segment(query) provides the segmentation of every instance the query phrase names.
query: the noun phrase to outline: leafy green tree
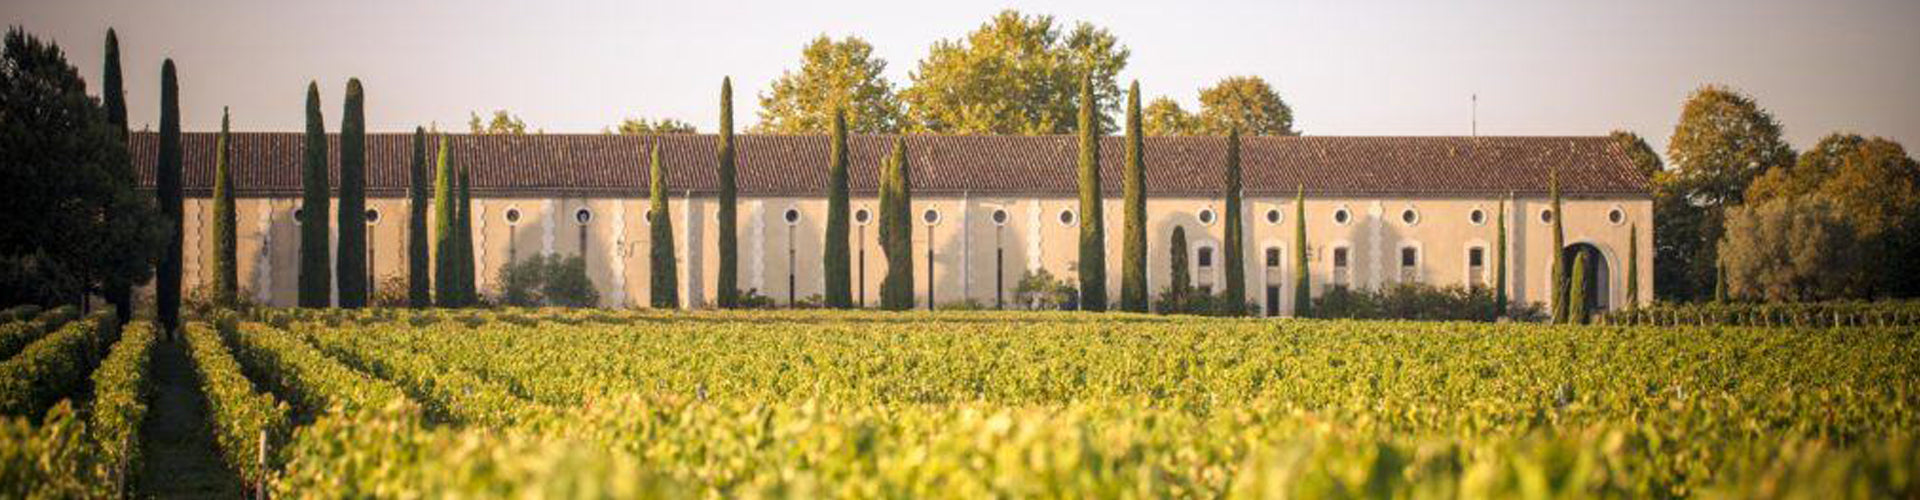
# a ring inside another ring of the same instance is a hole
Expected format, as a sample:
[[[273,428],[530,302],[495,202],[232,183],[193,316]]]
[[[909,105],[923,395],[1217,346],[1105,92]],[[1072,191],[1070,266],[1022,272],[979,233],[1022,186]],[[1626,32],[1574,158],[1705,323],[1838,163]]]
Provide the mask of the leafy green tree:
[[[432,177],[428,170],[426,159],[426,139],[424,127],[416,127],[412,141],[413,153],[410,171],[408,245],[409,256],[408,271],[408,294],[409,306],[413,308],[426,308],[432,306],[432,278],[431,274],[432,260],[430,247],[428,213],[430,204],[429,183]]]
[[[517,116],[504,109],[497,109],[490,114],[488,118],[484,119],[476,112],[470,112],[469,133],[476,135],[525,135],[529,131],[525,122]]]
[[[1640,293],[1638,266],[1638,237],[1637,224],[1629,224],[1629,232],[1628,255],[1626,285],[1626,309],[1631,309],[1638,306]]]
[[[450,139],[443,134],[438,140],[438,152],[434,177],[433,222],[434,281],[435,303],[441,307],[457,307],[459,303],[459,252],[457,226],[459,221],[456,209],[457,198],[455,182],[456,167],[450,153]]]
[[[1165,96],[1154,99],[1144,109],[1144,133],[1149,136],[1173,136],[1196,135],[1200,133],[1200,123],[1197,118],[1185,110],[1174,100]]]
[[[735,152],[732,118],[732,95],[730,77],[723,78],[720,101],[720,116],[717,155],[717,175],[719,186],[717,217],[718,243],[719,250],[717,303],[722,308],[733,308],[740,305],[740,292],[738,288],[738,267],[739,263],[737,223],[737,198]]]
[[[1565,323],[1569,321],[1567,269],[1564,255],[1565,251],[1562,205],[1557,170],[1550,172],[1549,188],[1550,199],[1552,255],[1551,264],[1551,296],[1552,320],[1556,323]]]
[[[213,209],[213,237],[214,257],[211,275],[213,279],[213,302],[223,307],[234,307],[238,301],[237,240],[236,228],[237,220],[231,161],[230,120],[228,110],[224,107],[220,132],[217,138],[215,156],[216,164],[212,197]]]
[[[1300,134],[1293,128],[1294,122],[1291,109],[1264,79],[1256,76],[1237,76],[1223,79],[1213,86],[1200,90],[1201,109],[1197,117],[1200,130],[1207,134],[1224,135],[1233,129],[1257,136],[1291,136]]]
[[[156,289],[156,304],[158,318],[165,331],[172,332],[179,328],[182,285],[184,200],[182,190],[183,169],[177,75],[175,66],[170,58],[163,62],[161,86],[160,141],[156,169],[156,189],[163,218],[168,224],[166,246],[157,270]]]
[[[961,39],[937,41],[912,75],[913,83],[899,94],[907,109],[903,129],[934,134],[1067,134],[1075,130],[1076,99],[1073,91],[1079,80],[1090,78],[1097,101],[1109,104],[1095,108],[1095,118],[1103,129],[1110,129],[1120,93],[1116,77],[1126,66],[1130,53],[1110,32],[1086,23],[1077,23],[1069,30],[1050,16],[1028,16],[1006,9]]]
[[[677,268],[674,237],[667,195],[668,172],[659,144],[655,143],[651,149],[649,181],[650,197],[650,265],[649,269],[650,283],[649,297],[651,307],[658,309],[674,309],[679,307]]]
[[[1571,275],[1566,307],[1568,316],[1563,322],[1571,324],[1587,324],[1590,318],[1589,309],[1587,305],[1587,283],[1590,279],[1588,265],[1589,256],[1587,251],[1577,251],[1572,264]]]
[[[1725,86],[1709,85],[1694,91],[1685,103],[1667,150],[1673,168],[1656,176],[1654,240],[1657,244],[1655,257],[1656,293],[1670,300],[1704,299],[1717,283],[1717,243],[1722,237],[1726,208],[1743,203],[1745,191],[1753,179],[1769,169],[1792,164],[1795,155],[1781,135],[1781,128],[1770,112],[1761,108],[1751,97]]]
[[[610,133],[616,133],[622,135],[656,135],[697,134],[696,126],[683,121],[671,118],[664,118],[656,120],[648,120],[644,118],[626,118],[614,128],[606,131]]]
[[[1634,132],[1623,130],[1614,130],[1609,136],[1625,153],[1635,169],[1645,175],[1647,179],[1651,180],[1664,169],[1663,161],[1644,139]]]
[[[458,274],[457,291],[457,302],[462,308],[475,305],[478,299],[477,276],[475,266],[475,255],[472,230],[472,206],[470,166],[461,163],[457,176],[458,188],[456,207],[455,245],[459,261],[455,265]]]
[[[1790,167],[1775,167],[1754,180],[1746,194],[1746,203],[1755,206],[1771,201],[1816,196],[1825,199],[1857,233],[1858,253],[1864,261],[1881,263],[1885,267],[1864,271],[1868,276],[1856,277],[1862,284],[1851,298],[1910,297],[1920,294],[1920,286],[1911,279],[1917,269],[1908,256],[1920,254],[1920,238],[1915,237],[1920,224],[1920,167],[1898,142],[1878,137],[1868,138],[1853,134],[1830,134],[1805,153]]]
[[[1304,318],[1313,316],[1310,282],[1310,273],[1308,257],[1308,245],[1306,227],[1306,215],[1304,197],[1304,185],[1297,186],[1296,205],[1295,261],[1294,316]]]
[[[298,305],[309,308],[329,307],[331,303],[332,276],[328,220],[330,193],[328,170],[327,140],[321,113],[317,83],[309,82],[306,106],[306,131],[303,161],[303,200],[300,211],[301,230]]]
[[[75,304],[89,292],[100,291],[125,314],[131,314],[133,283],[144,283],[154,276],[155,262],[168,240],[171,222],[160,217],[154,195],[139,192],[125,142],[125,126],[89,95],[77,68],[67,61],[61,48],[14,27],[6,30],[0,64],[0,226],[0,304]],[[117,42],[109,34],[108,74],[117,76]],[[112,104],[121,93],[110,77],[104,100]],[[124,107],[117,112],[124,122]]]
[[[1078,261],[1079,287],[1081,292],[1080,309],[1090,311],[1105,311],[1107,307],[1107,282],[1105,272],[1105,245],[1100,168],[1099,140],[1102,135],[1097,114],[1098,107],[1092,76],[1082,78],[1079,124],[1079,152],[1078,175],[1079,201],[1081,217]]]
[[[1176,225],[1171,234],[1169,245],[1169,284],[1161,302],[1166,305],[1178,307],[1188,304],[1194,293],[1188,256],[1188,247],[1186,234],[1184,228]],[[1161,312],[1183,312],[1176,310],[1172,311],[1165,310]]]
[[[1245,312],[1246,294],[1244,226],[1242,204],[1242,174],[1240,160],[1240,132],[1236,127],[1228,130],[1225,181],[1225,227],[1223,256],[1225,267],[1225,280],[1222,314],[1237,315]]]
[[[849,248],[849,166],[847,138],[848,127],[844,112],[836,110],[833,115],[829,164],[828,209],[823,256],[825,306],[833,308],[851,308],[853,304],[851,276],[851,252]]]
[[[1497,215],[1497,240],[1495,252],[1495,319],[1506,316],[1509,310],[1508,272],[1508,251],[1509,247],[1506,208],[1508,200],[1513,197],[1510,192],[1508,198],[1500,200]]]
[[[900,311],[913,309],[914,279],[912,265],[911,218],[911,173],[904,137],[896,137],[891,154],[884,163],[880,181],[880,240],[888,265],[881,286],[881,309]]]
[[[1147,279],[1146,202],[1144,171],[1144,151],[1138,81],[1130,85],[1126,115],[1126,161],[1123,171],[1124,210],[1122,287],[1120,305],[1121,311],[1146,312],[1149,306],[1149,295]]]
[[[125,96],[117,33],[111,27],[107,33],[105,49],[102,98],[108,122],[123,144],[128,136],[128,123],[125,102]],[[104,299],[115,307],[118,322],[123,325],[133,318],[133,283],[109,273],[102,280],[102,294]],[[117,173],[130,180],[131,170]],[[117,219],[119,215],[109,213],[107,219]]]
[[[1874,273],[1885,269],[1882,265],[1862,258],[1862,246],[1855,225],[1833,201],[1817,194],[1795,197],[1775,198],[1729,210],[1726,234],[1721,243],[1721,269],[1725,270],[1728,293],[1734,296],[1775,301],[1816,301],[1862,296]]]
[[[773,82],[768,92],[760,96],[760,121],[754,128],[754,132],[766,134],[816,134],[828,132],[834,119],[845,120],[852,132],[866,134],[892,133],[899,130],[903,112],[893,86],[884,76],[887,62],[873,55],[873,47],[863,39],[850,36],[838,41],[822,35],[809,42],[803,49],[801,67],[798,72],[789,71]]]
[[[366,218],[365,176],[366,166],[364,95],[362,84],[357,78],[351,78],[347,83],[339,142],[340,154],[338,230],[336,255],[336,274],[339,308],[363,308],[367,303],[368,293],[366,251]]]

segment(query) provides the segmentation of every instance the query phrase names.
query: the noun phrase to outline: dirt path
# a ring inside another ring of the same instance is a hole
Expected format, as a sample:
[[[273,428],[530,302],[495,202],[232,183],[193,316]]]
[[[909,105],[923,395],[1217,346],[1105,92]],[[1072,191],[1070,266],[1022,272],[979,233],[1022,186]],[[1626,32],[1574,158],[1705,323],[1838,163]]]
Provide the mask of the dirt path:
[[[156,342],[152,368],[155,388],[149,415],[143,429],[146,463],[137,483],[137,490],[141,498],[241,498],[243,490],[237,478],[222,462],[209,428],[205,398],[198,389],[190,358],[181,340]]]

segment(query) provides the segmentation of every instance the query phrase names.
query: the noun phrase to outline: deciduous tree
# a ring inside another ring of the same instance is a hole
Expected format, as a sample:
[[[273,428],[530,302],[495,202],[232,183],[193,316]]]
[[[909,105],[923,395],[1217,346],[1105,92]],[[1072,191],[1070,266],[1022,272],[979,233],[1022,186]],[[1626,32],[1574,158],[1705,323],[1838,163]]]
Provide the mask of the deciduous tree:
[[[1196,135],[1200,133],[1200,125],[1197,118],[1185,110],[1174,100],[1164,96],[1155,99],[1144,108],[1144,133],[1149,136],[1173,136]]]
[[[476,135],[525,135],[529,128],[521,118],[504,109],[495,109],[485,121],[477,112],[470,112],[469,133]]]
[[[1207,134],[1222,135],[1237,129],[1243,133],[1258,136],[1290,136],[1300,134],[1294,128],[1292,111],[1265,80],[1256,76],[1236,76],[1223,79],[1213,86],[1201,90],[1199,95],[1201,106],[1197,119],[1200,130]]]
[[[837,116],[855,133],[870,134],[898,132],[903,112],[893,86],[883,75],[888,63],[873,55],[873,47],[863,39],[850,36],[837,41],[822,34],[803,47],[801,68],[797,71],[788,71],[772,83],[768,91],[760,96],[759,122],[754,132],[770,134],[818,134],[828,132]]]
[[[610,133],[616,133],[622,135],[660,135],[683,134],[697,134],[696,126],[683,121],[671,118],[664,118],[656,120],[650,120],[643,118],[628,118],[623,120],[613,128],[606,131]]]
[[[1657,176],[1655,197],[1656,293],[1670,300],[1705,299],[1717,283],[1717,243],[1721,239],[1726,207],[1742,204],[1745,192],[1752,180],[1770,168],[1792,164],[1795,155],[1781,135],[1781,127],[1770,113],[1760,107],[1751,97],[1725,86],[1707,85],[1693,92],[1685,103],[1667,150],[1673,168]]]
[[[1095,118],[1103,130],[1111,128],[1120,93],[1116,75],[1124,69],[1131,54],[1110,32],[1086,23],[1076,23],[1070,30],[1047,15],[1027,16],[1011,9],[1001,12],[961,39],[937,41],[912,75],[913,83],[899,94],[907,109],[904,129],[937,134],[1067,134],[1075,130],[1075,85],[1086,76],[1099,103],[1110,103],[1095,108]]]

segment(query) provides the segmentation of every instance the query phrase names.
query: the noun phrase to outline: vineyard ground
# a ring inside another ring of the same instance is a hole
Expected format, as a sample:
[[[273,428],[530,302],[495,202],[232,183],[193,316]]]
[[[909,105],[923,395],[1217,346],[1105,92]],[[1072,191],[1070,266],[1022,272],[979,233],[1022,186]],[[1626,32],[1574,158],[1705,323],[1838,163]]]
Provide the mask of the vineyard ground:
[[[154,389],[149,417],[143,428],[145,453],[149,457],[138,481],[144,498],[233,498],[241,496],[238,480],[221,462],[209,429],[205,398],[196,386],[190,361],[179,341],[159,342],[155,349],[152,364]]]

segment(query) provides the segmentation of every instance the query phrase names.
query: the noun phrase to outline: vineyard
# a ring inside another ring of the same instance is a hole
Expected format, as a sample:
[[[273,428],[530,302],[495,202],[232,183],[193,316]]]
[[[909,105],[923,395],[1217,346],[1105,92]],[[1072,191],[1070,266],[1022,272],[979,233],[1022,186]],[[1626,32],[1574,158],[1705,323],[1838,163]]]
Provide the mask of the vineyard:
[[[1715,326],[1558,327],[1512,324],[1254,320],[1061,313],[666,312],[541,310],[383,311],[268,310],[190,322],[183,333],[221,458],[253,491],[298,498],[384,497],[1284,497],[1914,497],[1920,487],[1920,337],[1909,327],[1776,328]],[[84,367],[98,365],[86,390],[2,381],[12,418],[0,428],[0,478],[10,495],[99,496],[129,456],[126,418],[138,419],[138,355],[154,340],[140,322],[117,336],[69,311],[27,311],[16,321],[65,320],[8,361],[0,376],[28,380],[88,380]],[[14,364],[79,341],[57,339],[62,333],[106,342],[77,350],[79,363],[22,372]],[[70,457],[77,466],[47,470],[44,457]],[[87,349],[110,353],[90,364]],[[51,402],[75,394],[77,405]]]

